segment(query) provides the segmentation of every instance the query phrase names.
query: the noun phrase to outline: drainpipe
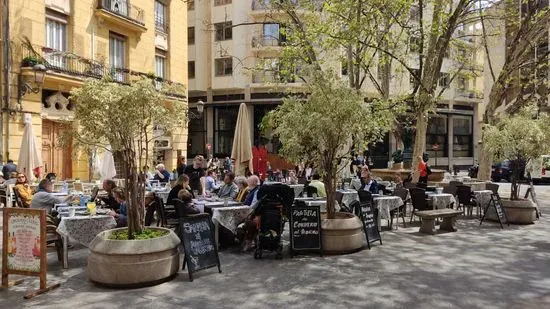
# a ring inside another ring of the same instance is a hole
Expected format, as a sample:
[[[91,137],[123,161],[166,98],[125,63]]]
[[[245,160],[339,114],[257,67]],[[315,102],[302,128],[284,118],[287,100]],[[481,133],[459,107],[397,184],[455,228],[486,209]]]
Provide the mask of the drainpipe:
[[[4,90],[4,103],[1,107],[5,106],[7,115],[6,119],[8,119],[7,123],[9,127],[9,108],[11,95],[10,92],[10,80],[9,76],[10,72],[10,34],[9,11],[9,0],[3,0],[3,14],[2,18],[3,28],[2,34],[3,52],[3,76],[5,89]],[[4,125],[3,120],[4,113],[0,113],[0,164],[3,164],[4,146],[3,129]],[[9,134],[9,129],[7,129],[5,134]],[[0,108],[1,111],[4,108]]]

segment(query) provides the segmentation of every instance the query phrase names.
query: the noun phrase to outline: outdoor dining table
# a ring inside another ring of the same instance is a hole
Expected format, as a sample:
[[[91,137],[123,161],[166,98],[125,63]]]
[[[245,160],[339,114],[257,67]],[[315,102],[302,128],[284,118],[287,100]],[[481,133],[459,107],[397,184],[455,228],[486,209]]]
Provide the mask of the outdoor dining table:
[[[116,227],[116,221],[112,216],[106,215],[98,215],[94,216],[84,216],[62,217],[60,222],[57,228],[57,232],[63,237],[63,255],[64,257],[63,268],[68,268],[68,240],[71,239],[87,247],[88,247],[97,234],[103,231]]]
[[[343,189],[345,190],[339,189],[338,192],[343,194],[342,200],[342,204],[349,206],[352,202],[357,201],[359,201],[359,197],[357,191],[358,190],[352,189]]]
[[[472,191],[482,191],[486,189],[486,183],[484,182],[464,182],[463,184],[470,187]]]
[[[214,201],[200,200],[193,200],[194,204],[201,212],[208,213],[212,215],[211,219],[214,225],[214,234],[216,245],[219,245],[219,226],[221,225],[235,234],[237,229],[237,226],[245,220],[252,211],[252,207],[233,201],[227,201],[227,207],[224,201]]]
[[[490,202],[491,201],[491,197],[493,193],[491,190],[480,190],[478,191],[473,191],[473,192],[477,205],[481,211],[479,211],[479,215],[481,216],[481,212],[485,209]]]
[[[426,192],[426,196],[431,200],[433,207],[433,209],[444,209],[449,207],[449,205],[456,203],[456,199],[455,198],[452,194],[448,193],[444,193]]]
[[[304,184],[290,184],[289,187],[291,187],[294,191],[294,195],[295,197],[299,197],[301,193],[302,195],[304,191]]]

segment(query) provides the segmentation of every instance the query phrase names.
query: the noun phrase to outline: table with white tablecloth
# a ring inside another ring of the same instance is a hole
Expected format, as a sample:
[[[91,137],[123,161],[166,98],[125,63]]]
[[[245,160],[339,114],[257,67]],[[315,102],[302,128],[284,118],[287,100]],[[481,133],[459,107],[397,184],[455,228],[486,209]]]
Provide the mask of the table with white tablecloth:
[[[248,216],[252,211],[252,208],[246,205],[241,205],[239,206],[226,206],[212,208],[212,221],[215,227],[215,240],[217,245],[219,242],[219,225],[223,226],[229,230],[235,235],[239,224],[245,221]]]
[[[291,187],[294,191],[294,196],[297,197],[298,197],[302,194],[303,194],[305,186],[304,184],[292,184],[288,186]]]
[[[403,201],[400,197],[396,196],[378,196],[373,198],[374,206],[376,206],[379,211],[379,219],[385,219],[390,220],[391,218],[390,212],[395,209],[399,208],[399,207],[404,205]]]
[[[491,190],[481,190],[479,191],[473,191],[474,196],[477,204],[479,208],[483,211],[489,204],[491,200],[491,197],[493,193]],[[481,211],[480,210],[479,215],[481,215]]]
[[[427,192],[426,195],[431,201],[434,210],[435,209],[442,209],[449,208],[451,204],[455,204],[456,202],[455,198],[452,194],[446,193],[437,193]]]
[[[64,268],[67,268],[68,255],[67,250],[68,239],[73,240],[87,247],[88,247],[97,234],[103,231],[114,228],[117,224],[114,218],[108,215],[98,215],[96,216],[84,216],[62,217],[60,222],[57,228],[57,232],[63,237],[64,251]]]
[[[349,189],[347,190],[336,190],[343,195],[342,198],[342,204],[347,205],[345,206],[350,206],[351,203],[355,201],[359,201],[359,197],[357,192],[358,191],[353,189]]]
[[[486,189],[486,183],[484,182],[464,182],[463,185],[468,186],[470,187],[472,191],[482,191]]]

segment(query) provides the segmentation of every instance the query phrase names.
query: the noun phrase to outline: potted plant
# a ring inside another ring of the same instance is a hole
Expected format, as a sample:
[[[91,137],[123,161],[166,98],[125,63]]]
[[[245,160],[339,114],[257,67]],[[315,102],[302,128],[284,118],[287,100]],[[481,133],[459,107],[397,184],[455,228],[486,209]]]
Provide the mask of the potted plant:
[[[30,55],[32,56],[28,56],[24,57],[21,63],[21,67],[33,67],[38,64],[43,64],[44,62],[40,57],[35,55]]]
[[[394,163],[392,167],[393,169],[397,169],[398,170],[403,169],[403,153],[401,149],[398,149],[392,153],[393,163]]]
[[[486,148],[493,156],[497,160],[502,160],[507,159],[511,161],[512,174],[510,179],[511,185],[511,193],[509,199],[503,199],[503,206],[509,222],[514,223],[532,223],[536,217],[536,208],[530,200],[520,198],[519,185],[522,170],[520,162],[525,162],[536,159],[550,151],[550,117],[545,113],[539,113],[538,108],[534,105],[530,105],[521,109],[517,114],[501,116],[495,125],[488,125],[484,127],[484,133],[483,137]]]
[[[262,124],[264,128],[273,130],[273,134],[279,137],[282,147],[279,152],[284,157],[293,162],[313,162],[323,180],[327,196],[326,217],[322,222],[323,245],[326,252],[347,252],[357,250],[363,246],[362,222],[351,213],[340,213],[335,211],[335,194],[340,173],[339,167],[342,160],[351,156],[352,150],[366,149],[369,143],[379,140],[392,126],[394,117],[392,109],[385,108],[387,102],[377,100],[366,102],[361,92],[350,88],[328,74],[317,71],[313,73],[307,87],[307,100],[299,96],[285,98],[281,105],[264,117]]]
[[[74,117],[77,126],[70,134],[71,140],[79,147],[91,148],[96,147],[106,149],[109,144],[116,158],[120,156],[128,207],[128,228],[104,231],[95,237],[90,246],[90,254],[88,260],[88,273],[91,281],[112,286],[131,286],[158,282],[169,278],[177,272],[179,263],[177,247],[180,242],[178,237],[173,231],[162,228],[151,228],[144,230],[144,212],[145,178],[139,168],[148,158],[148,146],[152,139],[153,123],[163,123],[163,129],[173,132],[186,125],[185,104],[182,100],[173,100],[169,101],[156,90],[149,79],[142,79],[127,85],[116,83],[107,77],[103,79],[88,79],[81,88],[74,88],[71,92],[71,99],[76,105]]]

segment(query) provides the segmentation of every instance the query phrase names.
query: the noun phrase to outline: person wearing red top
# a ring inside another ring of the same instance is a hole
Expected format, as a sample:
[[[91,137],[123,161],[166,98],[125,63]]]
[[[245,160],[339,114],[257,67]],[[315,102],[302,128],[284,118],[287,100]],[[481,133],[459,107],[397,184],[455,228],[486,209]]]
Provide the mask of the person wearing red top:
[[[419,183],[425,183],[427,184],[428,177],[427,164],[423,159],[422,156],[418,156],[418,161],[419,161],[418,165],[419,179]]]

